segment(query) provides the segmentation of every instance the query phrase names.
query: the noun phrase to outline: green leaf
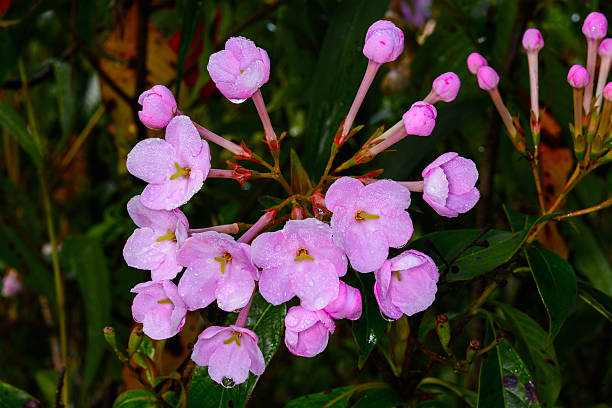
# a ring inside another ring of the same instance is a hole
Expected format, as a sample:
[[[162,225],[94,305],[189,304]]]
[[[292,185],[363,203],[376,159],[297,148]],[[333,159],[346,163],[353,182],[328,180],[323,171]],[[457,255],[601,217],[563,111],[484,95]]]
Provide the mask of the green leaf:
[[[515,347],[529,371],[535,379],[536,389],[539,401],[553,407],[561,389],[561,376],[559,366],[553,344],[548,342],[548,335],[532,318],[520,311],[508,305],[500,303],[499,308],[502,319],[503,327],[515,335]]]
[[[196,366],[188,392],[188,407],[207,408],[227,407],[231,400],[234,408],[245,406],[259,378],[250,372],[247,381],[232,388],[225,388],[215,382],[209,377],[207,367]],[[286,312],[286,304],[275,306],[268,304],[258,292],[254,298],[245,327],[254,331],[259,337],[258,346],[262,352],[267,367],[281,342],[281,338],[284,327],[284,320]]]
[[[69,262],[71,268],[75,270],[79,286],[85,307],[87,342],[86,354],[84,359],[83,378],[81,389],[81,398],[86,398],[88,389],[95,377],[104,353],[107,348],[104,338],[101,334],[104,327],[110,324],[110,276],[106,264],[105,254],[97,241],[86,236],[71,236],[65,241],[62,253]]]
[[[58,61],[54,61],[53,66],[56,84],[56,89],[60,121],[62,130],[62,139],[58,146],[60,149],[65,143],[72,128],[74,113],[74,103],[71,85],[71,72],[70,65],[64,62]]]
[[[373,407],[380,408],[393,408],[405,402],[397,392],[390,388],[380,388],[378,389],[373,389],[365,391],[361,394],[359,398],[351,408],[369,408]]]
[[[42,161],[41,157],[41,153],[32,136],[27,128],[26,124],[18,113],[12,109],[9,105],[2,101],[0,101],[0,124],[19,144],[27,153],[29,155],[36,166],[40,166]]]
[[[321,48],[320,55],[312,82],[312,93],[306,128],[308,139],[306,150],[305,162],[311,174],[321,172],[329,155],[332,138],[348,111],[366,69],[367,60],[361,52],[365,35],[369,26],[383,16],[389,5],[389,1],[379,1],[361,0],[349,1],[345,0],[337,6],[331,19]]]
[[[517,211],[508,206],[504,204],[503,207],[505,212],[512,231],[520,231],[526,229],[533,220],[534,219],[530,220],[530,216]]]
[[[360,351],[358,363],[358,368],[361,369],[366,361],[379,338],[385,330],[388,322],[381,315],[378,304],[373,294],[374,277],[373,274],[361,274],[354,271],[354,286],[358,287],[362,295],[362,315],[359,320],[353,322],[353,334]]]
[[[290,161],[291,171],[291,186],[294,193],[300,194],[304,194],[308,192],[312,187],[311,181],[298,156],[294,149],[292,147],[291,152],[291,157]]]
[[[359,386],[345,386],[322,392],[303,396],[288,403],[284,408],[346,408],[348,403],[349,399],[357,389]]]
[[[505,401],[504,390],[501,371],[501,365],[497,346],[487,353],[487,357],[483,359],[480,369],[479,378],[477,404],[477,408],[492,408],[505,407]],[[491,325],[487,325],[485,337],[485,344],[489,344],[494,341],[496,334]]]
[[[177,54],[177,65],[176,88],[175,95],[177,102],[179,98],[181,81],[183,73],[185,60],[191,47],[192,42],[196,31],[197,26],[204,8],[204,0],[185,0],[182,6],[182,20],[179,46]]]
[[[525,254],[541,297],[549,317],[549,331],[550,341],[554,340],[562,326],[570,310],[575,303],[577,288],[576,276],[571,265],[557,254],[547,249],[532,246],[525,249]]]
[[[612,298],[598,290],[588,283],[579,280],[578,285],[578,297],[595,309],[605,317],[612,322]]]
[[[34,377],[44,399],[48,406],[54,406],[56,397],[57,388],[60,377],[60,372],[53,370],[40,370],[35,373]]]
[[[33,402],[40,404],[38,400],[37,400],[29,394],[15,387],[4,382],[0,381],[0,408],[12,408],[26,406],[26,404]],[[31,404],[34,406],[41,406],[37,405]]]
[[[161,406],[158,401],[155,395],[148,391],[144,390],[139,390],[135,389],[133,390],[129,390],[119,395],[113,404],[113,408],[157,408]]]

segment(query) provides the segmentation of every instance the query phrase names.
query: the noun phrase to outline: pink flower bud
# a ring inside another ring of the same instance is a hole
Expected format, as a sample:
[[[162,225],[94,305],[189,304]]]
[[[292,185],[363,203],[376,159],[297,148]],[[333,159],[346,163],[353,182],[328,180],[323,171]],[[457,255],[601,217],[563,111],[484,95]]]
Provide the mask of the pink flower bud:
[[[603,97],[608,101],[612,101],[612,82],[610,82],[604,87],[603,92]]]
[[[338,296],[323,309],[334,319],[343,319],[356,320],[360,318],[362,311],[362,298],[359,290],[344,283],[340,280],[340,284]]]
[[[492,68],[488,66],[484,66],[479,69],[477,75],[478,84],[481,89],[488,91],[492,90],[498,86],[499,80],[499,76],[496,71]]]
[[[458,93],[461,83],[459,77],[455,73],[451,72],[447,72],[437,77],[433,82],[432,86],[432,90],[435,94],[437,100],[440,100],[445,102],[449,102],[453,101],[456,97]]]
[[[231,37],[225,44],[225,49],[211,55],[207,67],[208,72],[219,91],[233,103],[240,103],[249,98],[264,84],[269,81],[270,61],[266,51],[256,46],[253,41],[242,37]]]
[[[429,136],[433,130],[435,125],[435,119],[437,115],[437,112],[434,106],[425,102],[420,101],[414,103],[411,107],[402,117],[405,129],[408,134],[422,136]]]
[[[543,48],[544,44],[543,38],[539,30],[535,29],[527,29],[523,35],[522,44],[524,49],[528,52],[538,52]]]
[[[390,21],[386,20],[379,20],[370,26],[367,32],[363,49],[364,55],[370,60],[380,64],[396,60],[403,50],[404,46],[404,33]]]
[[[323,310],[312,311],[305,309],[301,306],[293,306],[287,313],[285,320],[285,343],[290,352],[296,355],[304,357],[312,357],[322,352],[328,344],[329,334],[333,334],[335,329],[335,325],[331,317]]]
[[[568,83],[574,88],[583,88],[589,83],[590,79],[589,74],[585,68],[579,65],[573,65],[570,69],[567,78]]]
[[[597,12],[592,12],[585,18],[582,29],[583,34],[589,39],[595,40],[599,40],[605,37],[607,32],[607,20],[605,16],[601,13]]]
[[[177,113],[177,105],[174,97],[171,91],[166,87],[162,85],[156,85],[150,89],[144,92],[139,96],[138,103],[142,106],[142,110],[137,113],[142,123],[148,128],[154,130],[158,130],[166,127],[171,120]]]
[[[598,49],[598,53],[602,60],[606,58],[608,58],[612,57],[612,38],[605,38],[600,44]]]
[[[486,60],[481,54],[477,53],[472,53],[467,57],[467,62],[468,68],[472,74],[476,75],[481,67],[489,65],[488,64]]]
[[[2,296],[7,298],[15,296],[21,292],[23,288],[20,279],[18,272],[14,269],[10,268],[2,280],[2,288],[1,292]]]

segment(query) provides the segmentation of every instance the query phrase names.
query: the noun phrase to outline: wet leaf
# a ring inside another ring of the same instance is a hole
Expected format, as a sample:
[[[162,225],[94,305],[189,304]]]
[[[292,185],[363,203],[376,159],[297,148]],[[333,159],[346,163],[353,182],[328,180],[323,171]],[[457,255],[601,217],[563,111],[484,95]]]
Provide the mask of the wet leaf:
[[[157,408],[161,406],[158,401],[155,395],[148,391],[144,390],[128,390],[118,396],[113,405],[113,408]]]
[[[587,282],[579,281],[578,284],[578,297],[595,309],[611,322],[612,322],[612,298],[597,289]]]
[[[340,387],[314,394],[310,394],[296,399],[288,403],[284,408],[319,408],[323,407],[330,408],[346,408],[348,404],[349,399],[357,389],[357,386],[347,386],[345,387]]]
[[[41,407],[40,402],[26,392],[4,382],[0,381],[0,408],[12,408],[26,406],[25,403],[30,405],[26,405],[33,408],[37,407]]]

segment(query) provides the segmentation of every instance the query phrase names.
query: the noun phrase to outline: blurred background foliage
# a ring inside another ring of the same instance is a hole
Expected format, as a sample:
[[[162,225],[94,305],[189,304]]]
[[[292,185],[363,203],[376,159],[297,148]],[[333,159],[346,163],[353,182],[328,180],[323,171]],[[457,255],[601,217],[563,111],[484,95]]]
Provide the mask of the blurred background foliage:
[[[197,0],[157,1],[101,0],[1,0],[0,9],[0,87],[2,138],[0,168],[0,271],[17,270],[25,289],[16,296],[0,298],[0,380],[29,392],[47,406],[53,406],[61,368],[58,319],[45,200],[47,192],[66,291],[70,393],[76,406],[109,407],[121,391],[140,386],[113,356],[100,333],[104,326],[113,326],[122,345],[132,327],[130,287],[148,278],[148,272],[129,268],[123,261],[122,246],[135,227],[124,209],[128,199],[142,190],[142,184],[125,171],[125,155],[138,140],[153,135],[137,122],[137,95],[157,82],[169,86],[178,96],[180,110],[215,132],[264,152],[263,131],[253,104],[233,105],[216,91],[205,68],[210,54],[222,48],[227,37],[243,34],[268,51],[272,64],[270,82],[262,89],[275,128],[288,131],[283,150],[293,147],[314,179],[321,174],[332,137],[350,105],[367,63],[360,50],[367,27],[378,18],[390,18],[404,29],[407,48],[399,60],[383,66],[355,122],[367,125],[341,153],[338,162],[349,157],[381,124],[394,124],[412,103],[425,97],[434,78],[445,71],[456,71],[463,83],[455,102],[439,106],[437,126],[430,138],[409,137],[357,173],[384,167],[384,177],[415,181],[426,164],[447,150],[475,160],[480,170],[482,199],[478,207],[458,219],[440,219],[417,198],[411,204],[416,237],[437,230],[491,226],[509,230],[502,204],[525,213],[537,213],[537,201],[529,168],[505,137],[487,94],[479,88],[464,63],[469,52],[480,51],[501,74],[500,90],[511,112],[519,114],[524,129],[528,129],[528,70],[520,39],[525,28],[538,26],[547,42],[540,56],[540,101],[544,108],[542,163],[547,200],[560,190],[573,166],[568,125],[572,116],[571,91],[565,80],[569,65],[586,63],[586,45],[580,29],[585,15],[596,9],[612,17],[611,3],[593,1],[433,0],[426,23],[409,22],[401,7],[412,2],[371,0]],[[358,370],[358,353],[349,324],[340,323],[325,352],[312,359],[296,358],[281,346],[255,390],[249,406],[281,406],[300,396],[337,387],[382,379],[379,350],[399,350],[406,340],[405,318],[381,338],[382,347]],[[562,377],[557,407],[588,407],[612,401],[612,325],[579,298],[554,343]],[[609,210],[547,227],[540,243],[570,261],[581,279],[612,297],[612,218]],[[250,181],[243,190],[233,181],[213,179],[183,208],[193,228],[233,222],[253,222],[281,189],[265,180]],[[495,298],[527,313],[542,327],[548,327],[546,311],[531,277],[519,273],[506,276]],[[567,208],[584,208],[604,201],[612,190],[612,170],[605,166],[587,177],[570,197]],[[201,325],[192,315],[181,335],[167,342],[163,370],[170,372],[183,362]],[[470,286],[441,287],[435,305],[425,314],[423,323],[439,313],[458,314],[470,301]],[[429,374],[474,390],[478,373],[462,377],[446,366],[435,366]],[[427,407],[463,406],[467,397],[435,390]],[[231,154],[213,146],[213,168],[225,168]],[[40,134],[40,146],[33,146],[30,136]],[[456,342],[462,347],[469,342],[468,334]],[[280,157],[287,169],[288,153]],[[29,131],[18,133],[24,121]]]

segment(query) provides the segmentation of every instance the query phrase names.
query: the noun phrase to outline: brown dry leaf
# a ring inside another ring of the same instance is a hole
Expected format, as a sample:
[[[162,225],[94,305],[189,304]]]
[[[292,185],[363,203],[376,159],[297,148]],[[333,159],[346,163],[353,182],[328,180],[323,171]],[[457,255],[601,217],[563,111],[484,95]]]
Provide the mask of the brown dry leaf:
[[[106,53],[120,62],[116,62],[106,58],[100,58],[100,66],[126,94],[132,96],[136,95],[136,72],[134,68],[137,55],[138,8],[136,2],[124,17],[122,21],[109,36],[104,43],[103,48]],[[109,128],[114,137],[118,155],[119,173],[125,173],[125,159],[128,151],[135,143],[136,126],[130,106],[117,95],[108,84],[101,80],[101,95],[112,119],[112,123]],[[149,22],[147,48],[147,86],[170,83],[175,79],[176,71],[176,53],[172,50],[167,41],[153,25]],[[188,93],[184,92],[181,94],[186,98]],[[151,136],[160,134],[151,132]]]

